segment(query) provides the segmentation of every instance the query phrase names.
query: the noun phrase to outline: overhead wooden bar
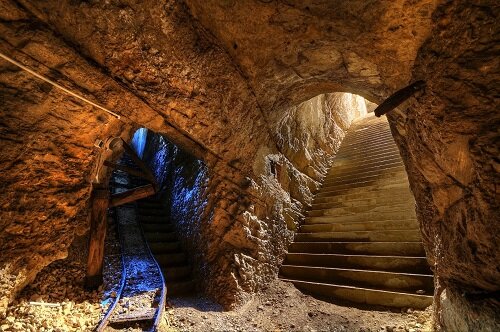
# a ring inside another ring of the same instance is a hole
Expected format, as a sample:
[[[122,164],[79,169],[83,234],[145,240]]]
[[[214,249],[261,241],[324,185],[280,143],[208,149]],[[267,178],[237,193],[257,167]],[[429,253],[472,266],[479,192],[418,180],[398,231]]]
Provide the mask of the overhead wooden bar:
[[[149,185],[142,186],[132,189],[116,194],[111,195],[110,200],[109,207],[116,207],[128,203],[150,196],[156,193],[155,188],[152,184],[147,184]]]

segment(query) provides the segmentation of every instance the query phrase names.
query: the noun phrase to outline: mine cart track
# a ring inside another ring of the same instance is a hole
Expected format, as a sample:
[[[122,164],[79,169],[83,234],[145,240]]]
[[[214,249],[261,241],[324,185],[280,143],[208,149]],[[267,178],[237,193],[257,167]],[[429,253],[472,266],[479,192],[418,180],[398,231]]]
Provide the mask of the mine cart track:
[[[103,331],[109,324],[118,325],[123,328],[129,326],[139,326],[145,331],[156,331],[161,319],[166,299],[166,291],[165,282],[160,268],[153,256],[135,217],[135,208],[131,205],[116,208],[116,212],[122,259],[122,275],[119,288],[115,300],[96,329],[98,332]]]
[[[162,272],[149,247],[137,217],[136,203],[119,206],[114,209],[121,250],[122,270],[122,275],[118,292],[114,301],[97,327],[96,332],[104,331],[109,324],[121,328],[131,327],[140,328],[144,331],[156,331],[161,319],[165,305],[167,290]],[[115,172],[114,181],[118,184],[114,190],[127,189],[129,182],[126,174]]]

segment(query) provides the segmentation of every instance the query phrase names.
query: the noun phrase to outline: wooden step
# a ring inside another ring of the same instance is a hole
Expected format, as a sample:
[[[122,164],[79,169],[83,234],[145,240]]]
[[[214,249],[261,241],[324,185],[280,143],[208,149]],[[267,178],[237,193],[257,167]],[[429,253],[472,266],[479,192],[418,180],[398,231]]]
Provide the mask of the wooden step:
[[[382,195],[386,194],[386,191],[396,189],[408,189],[409,185],[407,181],[397,181],[394,182],[379,184],[368,183],[354,187],[347,187],[331,189],[325,190],[326,191],[320,190],[314,197],[314,199],[318,198],[333,197],[342,195],[346,195],[356,193],[370,193],[374,195]]]
[[[318,283],[297,280],[285,279],[281,279],[284,281],[291,282],[298,288],[306,291],[315,294],[325,297],[332,297],[343,300],[362,304],[379,305],[390,307],[405,308],[409,307],[417,309],[424,309],[432,304],[433,296],[404,293],[402,292],[392,292],[380,290],[330,284]]]
[[[300,253],[288,253],[285,260],[284,264],[287,265],[314,266],[319,267],[331,267],[352,269],[381,271],[392,272],[400,272],[416,274],[430,274],[431,272],[425,257],[393,256],[344,255],[342,254],[322,254]]]
[[[372,199],[389,199],[392,197],[399,197],[399,196],[412,197],[409,187],[405,186],[398,186],[396,187],[383,190],[385,191],[373,190],[361,190],[354,192],[348,192],[344,191],[342,194],[330,196],[320,196],[316,195],[314,198],[313,205],[317,204],[330,203],[357,201]]]
[[[407,207],[414,206],[415,202],[414,199],[409,190],[405,191],[407,192],[400,193],[397,196],[373,195],[369,197],[332,202],[317,203],[313,203],[310,210],[319,210],[339,208],[368,208],[380,206],[393,204],[397,205],[406,204]]]
[[[305,253],[328,254],[364,255],[389,256],[414,256],[423,257],[426,255],[421,241],[415,242],[401,242],[396,242],[295,242],[290,245],[288,249],[289,253]]]
[[[334,163],[331,169],[329,174],[333,174],[338,173],[344,171],[351,171],[355,170],[358,172],[375,167],[379,167],[383,166],[384,167],[395,164],[395,163],[399,163],[403,166],[402,160],[400,156],[394,156],[387,158],[375,158],[365,161],[351,162],[347,159],[346,162],[338,162],[334,161]]]
[[[374,180],[381,181],[389,179],[398,178],[405,179],[407,182],[407,175],[405,169],[401,166],[396,167],[377,172],[373,172],[366,174],[358,174],[346,177],[340,177],[338,176],[331,179],[325,179],[322,184],[322,188],[337,185],[352,183]]]
[[[404,166],[396,165],[397,166],[386,167],[388,168],[370,170],[366,170],[362,172],[358,172],[348,175],[344,175],[336,173],[337,174],[323,177],[323,183],[327,183],[331,181],[340,180],[349,180],[355,178],[359,178],[375,176],[383,175],[387,173],[402,171],[406,172]]]
[[[284,265],[280,269],[280,275],[285,278],[299,280],[333,284],[372,288],[390,291],[398,291],[414,293],[421,291],[428,295],[432,295],[433,291],[433,276],[429,275],[389,272],[334,268],[303,266]]]
[[[341,232],[358,231],[391,230],[419,230],[419,225],[417,219],[410,219],[408,220],[398,220],[376,221],[367,222],[349,223],[314,224],[304,225],[300,226],[300,233],[308,233]]]
[[[336,169],[334,170],[330,169],[331,173],[325,177],[329,178],[327,179],[331,179],[335,176],[343,177],[350,176],[357,176],[358,174],[362,174],[368,172],[382,172],[386,169],[397,167],[404,167],[402,160],[393,161],[382,163],[377,163],[373,165],[364,165],[356,167],[345,167],[342,169]]]
[[[348,206],[328,208],[324,209],[316,208],[314,207],[306,212],[306,215],[311,217],[316,216],[339,216],[356,214],[363,213],[376,213],[374,212],[380,213],[400,211],[406,211],[414,217],[415,213],[411,213],[413,210],[410,208],[413,204],[406,202],[402,203],[394,204],[384,203],[386,204],[364,204]]]
[[[379,212],[366,212],[347,215],[337,215],[339,216],[332,215],[316,216],[306,217],[304,224],[336,223],[346,223],[378,221],[389,220],[404,220],[411,219],[415,218],[415,212],[410,208],[406,210],[388,211],[383,213]]]
[[[356,157],[368,156],[372,156],[380,154],[387,152],[392,152],[399,153],[399,148],[395,145],[375,146],[368,146],[363,149],[357,148],[351,149],[343,148],[342,145],[334,158],[340,158],[345,156]]]
[[[295,238],[295,242],[312,242],[317,241],[322,242],[335,241],[346,242],[350,241],[354,242],[358,241],[363,242],[375,241],[376,242],[395,242],[399,241],[403,242],[410,241],[419,241],[421,238],[420,232],[417,228],[413,230],[392,230],[370,231],[328,232],[302,233],[296,233]]]
[[[355,180],[341,183],[333,184],[329,184],[323,187],[319,190],[318,194],[322,194],[330,192],[336,192],[344,190],[353,190],[361,188],[372,187],[377,189],[382,190],[388,186],[394,184],[400,184],[404,186],[408,186],[408,182],[407,178],[403,177],[394,176],[392,177],[387,177],[380,179],[375,178],[367,179]]]

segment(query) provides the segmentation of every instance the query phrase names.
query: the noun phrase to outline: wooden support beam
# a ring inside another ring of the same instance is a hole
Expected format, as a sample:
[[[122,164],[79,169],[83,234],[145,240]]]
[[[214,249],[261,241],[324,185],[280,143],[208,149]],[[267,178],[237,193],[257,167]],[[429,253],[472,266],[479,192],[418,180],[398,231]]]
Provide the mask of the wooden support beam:
[[[115,207],[141,199],[152,195],[156,193],[155,188],[152,184],[147,184],[149,185],[142,186],[132,189],[116,194],[111,195],[110,200],[109,207]]]
[[[375,116],[379,117],[387,113],[395,108],[401,104],[417,92],[425,88],[426,84],[425,81],[419,80],[404,88],[397,91],[388,98],[383,102],[374,110]]]
[[[114,169],[121,170],[132,175],[149,180],[151,176],[149,176],[140,170],[135,169],[130,167],[114,163],[107,160],[106,160],[102,163],[106,166],[114,168]]]
[[[104,244],[106,232],[107,218],[107,211],[109,203],[109,188],[105,187],[101,188],[94,188],[91,195],[91,204],[89,250],[85,283],[85,287],[88,289],[97,289],[102,283],[103,258],[104,256]]]
[[[148,176],[148,181],[149,179],[156,189],[158,188],[158,184],[154,175],[150,169],[140,158],[132,148],[124,141],[123,142],[123,146],[125,150],[125,151],[131,158],[134,163]]]

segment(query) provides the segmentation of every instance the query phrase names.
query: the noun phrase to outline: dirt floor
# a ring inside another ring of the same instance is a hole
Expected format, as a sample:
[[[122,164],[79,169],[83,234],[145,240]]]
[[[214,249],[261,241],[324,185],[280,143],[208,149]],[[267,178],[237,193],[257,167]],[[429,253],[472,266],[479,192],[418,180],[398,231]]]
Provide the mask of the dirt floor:
[[[165,316],[159,332],[188,331],[330,331],[364,331],[431,331],[431,307],[423,312],[409,309],[392,312],[385,309],[365,310],[345,305],[338,305],[316,299],[299,291],[291,284],[277,280],[242,307],[234,311],[224,312],[221,306],[204,297],[169,298]],[[101,301],[106,297],[103,291],[88,293],[83,290],[84,265],[73,261],[63,260],[51,264],[38,275],[34,283],[27,287],[10,307],[6,316],[0,318],[0,331],[62,332],[71,331],[93,331],[106,308]]]
[[[195,297],[170,299],[166,317],[169,327],[162,326],[162,330],[167,331],[301,331],[336,331],[340,332],[349,331],[361,332],[376,331],[406,331],[404,332],[432,331],[432,308],[422,311],[415,311],[410,308],[404,310],[390,311],[386,309],[379,308],[375,310],[360,309],[345,305],[338,305],[323,301],[302,293],[291,284],[276,280],[269,287],[247,304],[235,311],[223,312],[220,306],[205,298]]]

